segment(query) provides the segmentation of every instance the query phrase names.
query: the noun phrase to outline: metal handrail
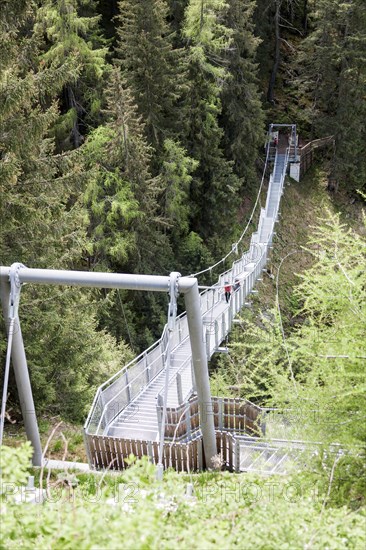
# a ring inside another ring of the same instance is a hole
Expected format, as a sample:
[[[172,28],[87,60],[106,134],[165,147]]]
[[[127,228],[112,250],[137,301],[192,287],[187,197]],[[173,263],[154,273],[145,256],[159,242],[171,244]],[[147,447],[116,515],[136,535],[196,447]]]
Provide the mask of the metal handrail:
[[[190,356],[185,359],[185,360],[176,372],[172,374],[169,380],[168,386],[171,387],[172,382],[176,379],[177,374],[180,374],[183,369],[186,368],[187,364],[187,363],[191,361],[191,357]],[[162,398],[162,395],[160,394],[164,393],[164,388],[163,388],[156,394],[155,399],[158,400],[159,396]]]
[[[141,360],[146,358],[149,354],[151,352],[158,348],[164,340],[167,334],[167,325],[165,325],[163,331],[162,336],[148,348],[131,360],[128,364],[124,366],[106,381],[98,387],[90,410],[86,420],[84,424],[84,429],[87,429],[93,414],[99,397],[101,397],[103,391],[107,386],[110,387],[114,381],[118,379],[134,366]],[[179,320],[186,316],[186,312],[182,312],[176,319]],[[154,362],[162,356],[161,353]]]
[[[244,257],[248,252],[247,250],[240,259],[236,260],[232,263],[232,267],[219,275],[219,279],[229,274],[228,279],[232,279],[235,277],[231,274],[234,272],[234,266],[242,261]],[[176,384],[176,379],[178,374],[186,367],[186,363],[190,360],[189,356],[186,361],[182,365],[169,379],[169,387]],[[254,262],[254,266],[252,272],[248,272],[244,280],[252,273],[257,269],[258,265],[261,261],[265,253],[265,249],[261,247],[261,254],[259,258]],[[205,310],[204,314],[208,312],[221,300],[219,298],[209,309]],[[155,398],[157,399],[163,393],[164,389],[161,389],[157,394]],[[206,290],[200,294],[201,298],[208,292],[211,290]],[[243,266],[243,267],[248,263],[252,263],[249,257],[248,260]],[[219,285],[215,284],[212,288]],[[228,331],[231,329],[228,327]]]
[[[161,338],[123,367],[105,382],[98,387],[92,406],[84,426],[85,430],[89,425],[98,405],[103,408],[98,422],[97,433],[109,407],[116,399],[123,392],[135,381],[146,373],[157,361],[161,360],[167,349],[168,341],[160,353],[152,362],[148,363],[149,355],[165,342],[167,335],[167,325],[165,325]],[[241,265],[241,273],[249,263],[254,263],[253,268],[242,277],[243,282],[250,278],[249,292],[259,274],[259,270],[265,263],[268,248],[271,243],[273,231],[272,225],[267,243],[259,243],[252,239],[249,250],[244,252],[240,258],[232,262],[231,268],[221,273],[217,283],[200,294],[202,316],[212,310],[221,299],[219,288],[217,288],[217,296],[215,297],[216,287],[220,287],[222,279],[227,279],[232,283],[236,274],[236,266]],[[140,373],[130,380],[112,397],[104,404],[102,403],[103,393],[142,360],[146,360],[146,365]],[[268,211],[272,180],[268,192],[265,210],[261,212],[258,230],[252,235],[259,235],[259,231]],[[139,392],[130,397],[129,401],[115,416],[119,415],[125,407],[129,405],[149,384],[145,376],[145,382]],[[186,365],[186,360],[175,374],[169,379],[169,385],[175,381],[177,376]],[[282,192],[286,171],[282,170],[280,181],[280,191]],[[284,168],[288,163],[290,147],[285,152]],[[269,217],[275,220],[278,212],[278,202],[275,206],[274,215]],[[184,312],[177,317],[178,321],[185,320],[187,314]],[[231,329],[231,317],[229,314],[226,333]],[[253,248],[258,248],[259,255],[253,258]],[[276,154],[273,175],[277,167],[278,158]],[[164,362],[162,361],[161,369],[154,375],[156,376],[164,369]],[[247,294],[239,299],[241,306]],[[180,340],[181,336],[179,331],[179,345],[187,336]],[[212,295],[211,307],[209,295],[210,291]],[[177,335],[176,328],[172,334]],[[235,301],[235,312],[238,305]],[[108,425],[112,422],[108,419]]]
[[[127,384],[114,395],[104,406],[102,414],[97,427],[96,433],[100,432],[99,431],[102,420],[110,404],[115,401],[118,396],[129,387],[130,387],[132,382],[139,378],[142,375],[150,368],[147,364],[141,373],[140,373],[131,380],[129,380]],[[153,362],[154,364],[158,359],[162,358],[168,347],[168,341],[163,351]],[[141,390],[129,400],[129,404],[134,399],[140,394],[141,394]],[[159,342],[159,345],[163,341],[165,332],[167,325],[164,328],[163,335]],[[115,414],[120,414],[121,410],[119,412]],[[163,371],[163,365],[161,369]],[[149,384],[145,384],[145,388],[146,386]]]

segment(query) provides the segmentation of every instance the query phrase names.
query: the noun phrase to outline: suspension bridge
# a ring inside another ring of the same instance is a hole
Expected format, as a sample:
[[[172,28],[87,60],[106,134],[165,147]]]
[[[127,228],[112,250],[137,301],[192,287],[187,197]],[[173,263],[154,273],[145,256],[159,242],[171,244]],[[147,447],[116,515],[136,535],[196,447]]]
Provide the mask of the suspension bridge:
[[[268,140],[262,186],[267,166],[271,166],[265,207],[260,209],[257,231],[252,234],[248,250],[232,263],[231,267],[220,275],[216,283],[199,294],[197,278],[201,273],[186,277],[174,272],[169,277],[64,271],[27,268],[21,264],[0,268],[1,293],[4,315],[9,320],[7,360],[3,396],[1,439],[4,419],[8,374],[11,354],[27,435],[32,443],[34,451],[33,463],[40,466],[43,460],[36,417],[28,411],[35,411],[18,315],[21,285],[25,283],[56,284],[169,292],[170,298],[167,324],[160,339],[99,387],[84,427],[84,434],[89,466],[94,469],[125,469],[131,454],[137,457],[147,456],[162,468],[171,466],[180,471],[189,471],[214,466],[215,459],[234,471],[247,471],[259,465],[268,473],[284,473],[288,457],[294,455],[294,449],[289,450],[282,441],[270,445],[259,438],[265,431],[264,410],[244,399],[211,397],[207,364],[214,353],[224,349],[220,346],[227,338],[237,314],[246,304],[265,267],[271,246],[286,174],[290,163],[298,163],[296,125],[270,125],[269,136],[273,137],[276,127],[290,126],[290,140],[284,140],[284,135]],[[177,296],[184,294],[186,311],[177,317]],[[231,252],[236,252],[246,229]],[[229,286],[231,290],[229,300],[223,289]],[[259,199],[260,188],[252,216]],[[15,322],[19,328],[13,331]]]

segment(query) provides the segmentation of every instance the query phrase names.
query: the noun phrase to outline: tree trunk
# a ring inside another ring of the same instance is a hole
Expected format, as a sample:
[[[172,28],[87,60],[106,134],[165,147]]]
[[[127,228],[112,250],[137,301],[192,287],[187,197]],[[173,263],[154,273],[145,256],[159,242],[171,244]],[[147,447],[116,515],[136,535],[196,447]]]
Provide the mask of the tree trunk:
[[[79,123],[78,118],[79,120],[80,109],[76,101],[74,92],[71,85],[67,85],[67,92],[69,107],[76,109],[77,117],[74,123],[71,131],[71,135],[70,139],[75,149],[79,147],[82,143],[83,139],[81,134],[79,130]]]
[[[275,5],[276,7],[274,20],[275,26],[275,54],[273,67],[269,83],[267,95],[267,99],[269,103],[274,103],[274,91],[276,80],[278,70],[280,61],[280,16],[281,0],[275,0]]]
[[[308,26],[308,0],[304,0],[303,13],[303,28],[305,35],[307,34]]]

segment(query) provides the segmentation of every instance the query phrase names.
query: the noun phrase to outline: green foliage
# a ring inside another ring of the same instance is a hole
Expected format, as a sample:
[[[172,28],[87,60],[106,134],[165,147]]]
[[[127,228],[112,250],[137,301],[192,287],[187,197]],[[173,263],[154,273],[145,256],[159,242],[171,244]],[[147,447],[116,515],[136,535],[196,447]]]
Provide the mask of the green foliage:
[[[117,167],[109,171],[101,164],[107,149],[103,149],[114,136],[112,130],[108,128],[98,128],[90,137],[84,149],[85,157],[98,161],[98,165],[90,170],[87,187],[84,196],[85,203],[88,207],[94,240],[93,253],[93,264],[98,264],[101,259],[108,258],[113,261],[120,263],[126,262],[136,249],[135,237],[133,229],[133,221],[141,215],[138,202],[134,197],[130,183],[124,179]]]
[[[33,3],[9,29],[12,54],[0,68],[1,117],[6,129],[0,136],[1,157],[0,172],[2,182],[1,211],[1,259],[4,266],[19,260],[30,267],[59,268],[84,268],[83,253],[91,247],[87,234],[88,217],[83,205],[80,190],[86,181],[80,156],[73,154],[55,155],[53,144],[48,135],[58,116],[56,97],[75,73],[75,67],[70,59],[59,60],[59,67],[51,63],[46,67],[40,59],[39,45],[34,33],[27,30],[35,21],[36,14]],[[52,287],[26,286],[22,293],[20,316],[37,411],[61,412],[70,418],[81,421],[84,417],[96,387],[113,371],[117,370],[122,362],[130,357],[123,344],[118,348],[111,336],[98,331],[98,306],[89,291],[67,290],[61,291]],[[0,348],[3,364],[6,343],[3,337]],[[10,402],[16,400],[16,390],[12,382]],[[2,31],[9,25],[1,12]]]
[[[365,402],[361,397],[365,392],[364,368],[366,353],[364,334],[366,329],[365,294],[366,290],[365,265],[365,238],[340,223],[339,216],[328,214],[313,231],[307,250],[314,258],[313,265],[300,275],[301,281],[294,290],[301,306],[296,315],[301,322],[283,332],[283,326],[278,309],[257,321],[243,321],[242,330],[238,329],[238,339],[230,347],[230,355],[223,360],[224,376],[220,370],[216,377],[216,382],[222,389],[223,379],[227,386],[234,385],[243,397],[259,400],[263,404],[278,407],[283,414],[290,417],[292,438],[320,441],[326,446],[337,443],[345,452],[336,469],[335,478],[340,495],[339,499],[342,503],[352,494],[360,495],[364,489],[362,481],[364,475],[363,448],[366,434],[363,419],[365,415]],[[334,455],[327,453],[318,457],[317,475],[329,474],[335,459]]]
[[[191,231],[187,236],[182,238],[179,249],[179,260],[182,273],[187,274],[191,274],[205,268],[213,263],[213,257],[203,239],[195,232]]]
[[[188,5],[185,14],[185,20],[184,35],[194,43],[201,46],[204,50],[212,52],[220,53],[225,49],[229,47],[233,30],[224,25],[220,22],[222,15],[227,8],[227,3],[223,0],[191,0]]]
[[[159,150],[165,137],[180,131],[180,123],[184,122],[184,114],[180,100],[186,85],[183,81],[184,67],[181,51],[172,49],[172,37],[167,21],[168,6],[166,0],[142,0],[138,2],[131,0],[120,0],[119,5],[120,14],[117,18],[118,24],[117,31],[119,39],[117,51],[123,74],[144,121],[146,134],[149,143]]]
[[[106,127],[100,127],[90,136],[83,151],[86,167],[89,173],[88,183],[84,196],[85,203],[90,213],[91,231],[93,235],[94,245],[91,262],[96,265],[107,261],[107,268],[119,266],[117,270],[146,271],[157,269],[150,264],[153,255],[153,262],[158,261],[164,236],[161,230],[162,224],[157,199],[163,185],[159,178],[152,178],[150,170],[151,150],[144,136],[144,126],[133,101],[131,92],[118,68],[114,68],[109,75],[109,86],[106,91]]]
[[[30,442],[26,442],[19,447],[9,447],[5,445],[2,445],[0,451],[0,474],[1,478],[0,495],[3,494],[7,484],[19,485],[25,483],[33,451]]]
[[[60,291],[50,287],[25,288],[23,292],[20,314],[23,326],[23,332],[35,403],[38,411],[46,410],[50,413],[61,413],[65,417],[82,423],[86,416],[97,387],[132,358],[131,353],[122,342],[118,347],[113,337],[99,330],[97,317],[98,305],[97,301],[92,299],[91,290],[84,291],[72,288]],[[52,309],[45,306],[52,302]]]
[[[361,443],[365,437],[365,428],[359,420],[365,413],[362,401],[360,397],[366,390],[363,372],[366,350],[364,337],[366,326],[365,291],[365,273],[362,267],[366,259],[364,238],[340,223],[339,216],[328,216],[316,230],[309,244],[316,260],[311,268],[301,275],[302,281],[296,291],[302,302],[301,313],[305,315],[307,322],[296,331],[296,348],[292,357],[298,364],[299,378],[309,395],[320,403],[324,416],[324,425],[321,435],[329,440],[333,440],[348,444]],[[350,419],[345,428],[340,428],[334,420],[339,410]]]
[[[35,510],[34,505],[14,505],[9,498],[2,502],[1,544],[9,549],[21,546],[29,548],[52,547],[57,549],[74,547],[77,540],[83,548],[119,549],[124,548],[211,548],[216,547],[243,548],[243,541],[250,541],[250,547],[299,549],[304,547],[361,548],[365,545],[364,511],[351,511],[345,508],[337,509],[329,505],[322,510],[325,494],[302,479],[279,478],[274,481],[248,474],[234,476],[228,473],[209,473],[187,476],[170,471],[166,472],[162,483],[155,480],[155,469],[147,459],[136,462],[131,458],[132,468],[117,476],[103,476],[103,480],[83,474],[63,479],[69,484],[60,490],[50,489],[51,498]],[[186,497],[187,482],[194,484],[193,497]]]
[[[225,133],[224,139],[227,158],[234,161],[234,167],[237,174],[244,179],[246,188],[258,178],[254,166],[259,146],[263,143],[264,127],[264,120],[258,86],[257,77],[256,52],[260,41],[254,35],[253,15],[255,4],[252,0],[246,1],[231,0],[225,19],[227,26],[233,30],[231,47],[224,53],[227,61],[229,77],[225,81],[222,96],[222,122]]]
[[[34,27],[35,35],[44,40],[42,47],[43,51],[41,59],[46,66],[56,68],[61,67],[69,57],[77,62],[79,69],[78,76],[68,80],[64,87],[62,97],[62,113],[57,122],[54,131],[61,149],[80,146],[84,139],[86,127],[98,119],[102,79],[105,68],[105,57],[108,50],[104,47],[100,47],[105,41],[99,36],[98,27],[100,16],[80,16],[78,12],[83,4],[90,4],[90,1],[84,2],[77,0],[44,0],[37,13],[37,22]]]
[[[366,112],[364,92],[366,84],[366,38],[364,30],[366,25],[366,14],[363,0],[353,0],[346,2],[339,0],[320,0],[313,9],[311,32],[301,45],[298,70],[300,74],[298,91],[304,104],[304,98],[311,99],[304,105],[309,119],[319,135],[334,135],[336,144],[335,155],[333,161],[332,174],[341,186],[350,189],[364,188],[366,179],[366,134],[364,121],[366,116]]]
[[[207,3],[191,1],[187,8],[183,32],[191,41],[188,54],[188,74],[190,82],[189,99],[190,108],[189,115],[188,151],[199,161],[199,166],[195,173],[191,188],[191,195],[193,204],[191,228],[203,238],[216,253],[219,248],[219,239],[221,247],[232,230],[232,225],[228,226],[222,214],[224,210],[231,221],[237,205],[240,182],[234,172],[232,163],[225,159],[221,145],[223,131],[219,125],[219,117],[221,113],[221,103],[220,96],[227,71],[222,65],[223,49],[229,45],[231,32],[218,21],[224,16],[226,5],[220,1],[216,1]],[[220,239],[215,238],[220,234]]]
[[[0,98],[1,262],[6,265],[19,260],[31,267],[110,270],[120,272],[165,274],[176,269],[187,275],[210,265],[232,239],[243,194],[255,179],[255,156],[262,137],[263,117],[257,80],[257,62],[261,89],[266,89],[277,42],[282,59],[276,81],[276,121],[303,121],[309,132],[335,134],[336,154],[331,171],[347,187],[361,189],[365,186],[365,12],[362,0],[273,1],[261,0],[121,0],[117,19],[117,2],[83,0],[5,0],[0,11]],[[364,548],[364,511],[352,512],[364,503],[364,381],[366,295],[364,238],[342,226],[338,217],[327,216],[314,232],[306,253],[315,257],[290,300],[298,325],[288,326],[276,308],[255,319],[247,313],[234,333],[234,341],[212,380],[213,392],[223,396],[231,393],[286,410],[289,431],[295,436],[323,442],[304,475],[275,481],[225,473],[181,475],[168,471],[161,485],[149,460],[131,461],[131,469],[117,477],[92,478],[84,475],[57,476],[61,497],[38,508],[1,496],[1,547],[51,548],[208,548],[215,547],[302,548]],[[156,293],[105,292],[26,285],[22,291],[20,315],[37,412],[59,414],[82,422],[97,386],[132,358],[124,339],[139,349],[156,340],[166,319],[167,297]],[[2,479],[5,483],[24,484],[31,451],[28,444],[20,449],[1,448]],[[291,107],[287,91],[297,80],[298,91]],[[195,485],[195,498],[185,498],[187,480]],[[335,442],[345,451],[340,456],[328,451]],[[81,443],[79,434],[68,441],[70,450]],[[281,36],[276,36],[275,12],[278,7]],[[1,339],[0,350],[3,364],[6,341]],[[11,379],[11,405],[15,402],[14,383]],[[62,450],[60,439],[52,445],[55,452]],[[119,67],[107,66],[106,56]],[[287,120],[293,111],[297,120]]]
[[[162,214],[172,228],[173,237],[176,244],[178,244],[180,238],[188,233],[189,226],[190,204],[189,198],[190,194],[190,186],[192,179],[191,173],[194,172],[198,165],[197,161],[187,156],[185,150],[178,144],[172,140],[165,140],[164,145],[164,159],[162,167],[162,180],[164,187]]]

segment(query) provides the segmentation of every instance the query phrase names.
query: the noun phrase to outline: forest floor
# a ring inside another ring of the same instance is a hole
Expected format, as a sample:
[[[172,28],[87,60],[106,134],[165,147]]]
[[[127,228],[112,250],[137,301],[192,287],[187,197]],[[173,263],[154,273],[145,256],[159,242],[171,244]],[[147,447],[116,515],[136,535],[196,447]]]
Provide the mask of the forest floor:
[[[63,459],[68,461],[83,462],[87,462],[87,458],[83,438],[82,426],[64,420],[59,416],[48,416],[50,417],[41,416],[38,420],[42,448],[45,449],[47,444],[48,450],[46,454],[47,458],[52,459],[59,460]],[[18,446],[25,441],[26,437],[23,423],[20,421],[11,425],[7,424],[4,436],[4,444],[12,447]]]
[[[335,194],[327,190],[327,165],[314,165],[300,182],[287,178],[287,183],[282,199],[280,210],[280,220],[276,227],[276,233],[273,243],[273,249],[267,265],[269,273],[264,274],[262,283],[257,286],[258,294],[254,295],[252,301],[255,309],[261,308],[266,309],[275,306],[277,270],[281,263],[278,288],[279,292],[279,301],[282,309],[289,314],[296,308],[295,298],[292,292],[293,288],[299,281],[299,275],[311,266],[316,256],[306,250],[308,241],[314,228],[326,214],[327,210],[334,214],[339,213],[343,223],[360,233],[365,232],[365,227],[362,221],[362,202],[353,200],[345,193],[339,193]]]

